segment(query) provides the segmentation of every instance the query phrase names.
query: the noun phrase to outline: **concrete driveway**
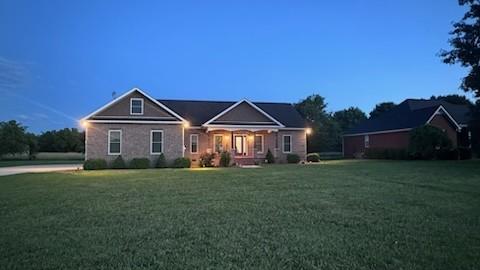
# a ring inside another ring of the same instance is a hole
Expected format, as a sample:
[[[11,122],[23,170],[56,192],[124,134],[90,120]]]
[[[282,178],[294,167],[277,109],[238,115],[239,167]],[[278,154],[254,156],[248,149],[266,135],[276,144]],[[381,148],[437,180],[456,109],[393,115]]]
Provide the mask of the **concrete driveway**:
[[[72,170],[83,169],[83,165],[81,164],[51,164],[47,165],[30,165],[24,166],[4,167],[0,167],[0,176],[12,175],[16,174],[29,173],[50,172],[59,171],[65,171]]]

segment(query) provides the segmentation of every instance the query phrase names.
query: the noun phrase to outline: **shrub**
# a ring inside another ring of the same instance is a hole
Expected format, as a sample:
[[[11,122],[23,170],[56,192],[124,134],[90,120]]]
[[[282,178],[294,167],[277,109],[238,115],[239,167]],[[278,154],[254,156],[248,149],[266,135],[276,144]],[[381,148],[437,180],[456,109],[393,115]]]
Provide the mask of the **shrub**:
[[[146,169],[150,167],[150,160],[147,158],[135,158],[130,161],[130,168],[135,169]]]
[[[107,164],[106,160],[102,159],[89,159],[85,161],[83,165],[84,170],[100,170],[105,169],[107,168]]]
[[[156,161],[155,166],[157,168],[165,168],[167,167],[167,163],[164,155],[163,153],[159,155]]]
[[[191,165],[190,159],[186,158],[178,158],[174,160],[172,167],[175,168],[190,168],[190,164]]]
[[[447,134],[438,128],[430,125],[426,125],[421,127],[416,128],[410,132],[410,138],[409,151],[413,158],[418,159],[432,159],[437,157],[437,155],[446,150],[451,150],[452,146],[452,141],[448,138]]]
[[[300,158],[299,155],[295,154],[287,154],[287,162],[290,163],[298,163],[300,162]]]
[[[200,155],[200,162],[199,160],[200,167],[214,167],[214,163],[213,162],[215,157],[215,153],[204,153]]]
[[[406,149],[384,148],[369,148],[365,150],[365,158],[370,159],[379,159],[398,160],[405,160],[409,159],[409,155],[407,150]]]
[[[316,153],[311,153],[306,156],[308,157],[306,157],[308,162],[319,162],[320,160],[320,155]]]
[[[266,157],[265,158],[267,163],[271,164],[275,163],[275,159],[270,149],[269,148],[266,154]]]
[[[223,153],[222,151],[220,158],[220,162],[219,162],[221,167],[229,167],[230,165],[231,157],[229,152],[224,151]]]
[[[116,169],[125,169],[126,167],[125,161],[124,160],[120,154],[112,163],[111,166],[111,168]]]
[[[464,147],[460,147],[456,150],[458,150],[458,157],[461,161],[462,160],[472,159],[472,149]]]
[[[458,160],[458,150],[456,149],[439,149],[441,150],[436,150],[435,154],[435,158],[439,160]]]

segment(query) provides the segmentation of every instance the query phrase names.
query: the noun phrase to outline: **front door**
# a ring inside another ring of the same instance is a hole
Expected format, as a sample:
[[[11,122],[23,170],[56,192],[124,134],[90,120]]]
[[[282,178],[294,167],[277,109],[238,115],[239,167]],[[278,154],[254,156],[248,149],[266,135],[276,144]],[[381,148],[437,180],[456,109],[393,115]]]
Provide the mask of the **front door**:
[[[247,154],[247,137],[244,135],[236,135],[234,136],[235,146],[235,154],[241,156],[246,156]]]

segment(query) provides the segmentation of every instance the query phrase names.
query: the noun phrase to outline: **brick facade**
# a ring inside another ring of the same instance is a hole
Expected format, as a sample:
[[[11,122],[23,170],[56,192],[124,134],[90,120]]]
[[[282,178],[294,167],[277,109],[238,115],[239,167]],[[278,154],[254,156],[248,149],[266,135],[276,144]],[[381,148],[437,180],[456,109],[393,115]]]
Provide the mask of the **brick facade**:
[[[179,124],[124,124],[91,123],[86,132],[86,159],[95,159],[99,158],[111,161],[119,155],[108,155],[108,130],[122,130],[121,155],[126,161],[136,158],[149,158],[153,163],[158,157],[158,155],[152,155],[150,151],[150,142],[151,130],[162,130],[164,133],[163,152],[167,160],[171,160],[183,156],[183,142],[182,137],[183,127]]]

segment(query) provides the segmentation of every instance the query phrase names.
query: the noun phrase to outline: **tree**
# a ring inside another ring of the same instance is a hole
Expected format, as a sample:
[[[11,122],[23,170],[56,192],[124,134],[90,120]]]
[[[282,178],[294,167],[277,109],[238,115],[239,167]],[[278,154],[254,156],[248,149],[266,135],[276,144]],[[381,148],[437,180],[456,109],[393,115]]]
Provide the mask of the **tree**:
[[[429,99],[432,100],[439,100],[447,102],[452,104],[461,105],[473,106],[473,104],[469,99],[462,95],[452,94],[451,95],[439,96],[433,96]]]
[[[431,159],[435,158],[437,154],[441,151],[450,150],[452,147],[452,142],[447,135],[447,134],[440,129],[434,126],[426,125],[413,129],[410,133],[409,148],[409,152],[414,158],[419,159]]]
[[[309,96],[295,105],[295,107],[302,116],[308,121],[312,123],[321,122],[328,118],[328,115],[326,111],[327,104],[325,102],[325,98],[317,94],[314,94]]]
[[[471,134],[471,142],[473,151],[476,153],[477,157],[480,157],[480,121],[477,119],[480,119],[480,100],[477,100],[475,104],[472,108],[472,119],[470,123],[469,122],[469,127]]]
[[[0,122],[0,156],[7,154],[11,154],[22,153],[26,150],[26,136],[25,132],[26,128],[19,123],[13,120],[6,122]]]
[[[313,133],[309,137],[307,141],[307,150],[311,152],[332,151],[338,145],[339,135],[338,125],[334,122],[330,114],[326,112],[327,105],[324,98],[317,94],[313,94],[296,104],[294,104],[299,113],[306,119],[312,129]]]
[[[40,151],[45,152],[84,152],[84,132],[80,132],[75,128],[70,129],[66,128],[61,130],[54,130],[45,132],[40,135],[38,140],[39,146]]]
[[[374,109],[370,112],[370,118],[378,117],[380,115],[394,108],[397,105],[393,102],[384,102],[377,104]]]
[[[333,118],[338,124],[342,132],[344,132],[351,128],[360,122],[365,120],[368,118],[367,117],[364,112],[357,107],[350,107],[350,108],[338,111],[333,114]]]
[[[476,97],[480,97],[480,0],[459,0],[459,4],[462,6],[467,5],[469,9],[465,14],[461,20],[453,25],[454,29],[449,33],[452,37],[449,41],[452,48],[450,51],[441,51],[440,55],[443,59],[444,63],[451,64],[459,64],[464,67],[469,68],[469,74],[464,78],[460,87],[465,91],[470,91],[474,92]]]
[[[38,147],[38,139],[36,135],[32,133],[26,133],[26,143],[28,150],[29,155],[29,159],[33,159],[35,158],[35,154],[38,153],[39,148]]]

